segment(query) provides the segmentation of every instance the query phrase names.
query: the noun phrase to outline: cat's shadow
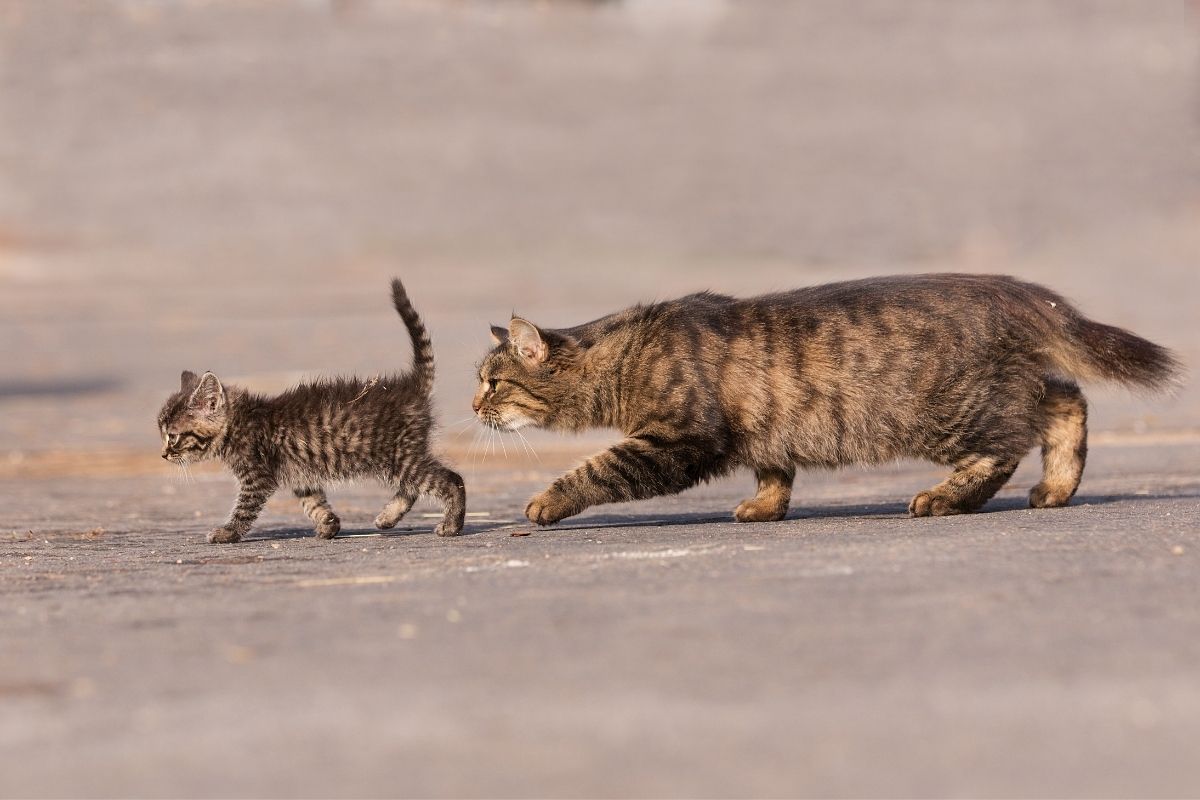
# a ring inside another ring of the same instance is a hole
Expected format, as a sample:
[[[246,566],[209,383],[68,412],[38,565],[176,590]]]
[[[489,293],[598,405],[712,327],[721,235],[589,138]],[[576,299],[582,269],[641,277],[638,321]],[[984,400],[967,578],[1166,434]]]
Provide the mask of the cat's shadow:
[[[633,527],[661,527],[718,523],[734,523],[732,513],[708,512],[681,512],[665,514],[641,515],[599,514],[548,527],[546,531],[563,530],[582,530]],[[905,520],[909,518],[906,502],[894,502],[825,506],[804,506],[792,507],[786,517],[779,522],[762,524],[777,524],[804,519],[842,519],[864,517],[868,518]],[[1112,494],[1108,495],[1077,495],[1068,507],[1105,505],[1134,500],[1156,500],[1200,497],[1200,494]],[[993,498],[977,514],[1006,513],[1031,510],[1026,496]]]
[[[563,531],[645,527],[662,527],[724,523],[733,523],[732,513],[711,511],[636,515],[602,513],[540,529],[531,524],[515,526],[511,523],[501,525],[468,522],[459,536],[470,536],[509,529],[513,535],[522,536],[533,530]],[[792,507],[782,523],[795,520],[865,518],[905,520],[909,518],[906,502]],[[1077,495],[1068,507],[1106,505],[1129,501],[1198,498],[1200,493],[1181,494],[1136,494]],[[371,538],[403,538],[413,536],[435,536],[432,527],[412,526],[383,531],[371,527],[355,528],[342,531],[335,539]],[[258,530],[244,542],[316,538],[311,528],[288,527]],[[1030,510],[1027,499],[1024,495],[992,499],[977,514],[1007,513]]]

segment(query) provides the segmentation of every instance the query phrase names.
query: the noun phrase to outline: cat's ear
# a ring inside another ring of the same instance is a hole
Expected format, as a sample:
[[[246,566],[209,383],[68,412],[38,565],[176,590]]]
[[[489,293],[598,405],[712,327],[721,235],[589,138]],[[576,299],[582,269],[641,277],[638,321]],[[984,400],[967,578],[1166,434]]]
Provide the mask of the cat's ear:
[[[189,407],[209,416],[215,415],[225,407],[226,401],[225,390],[216,375],[207,371],[200,379],[189,400]]]
[[[506,343],[509,338],[509,331],[499,326],[492,325],[490,328],[490,335],[494,344],[498,346]]]
[[[191,392],[195,387],[198,381],[198,378],[194,372],[186,370],[181,373],[181,381],[180,392]]]
[[[538,364],[547,360],[549,349],[540,331],[534,324],[515,316],[510,323],[508,331],[508,338],[518,356],[528,364]]]

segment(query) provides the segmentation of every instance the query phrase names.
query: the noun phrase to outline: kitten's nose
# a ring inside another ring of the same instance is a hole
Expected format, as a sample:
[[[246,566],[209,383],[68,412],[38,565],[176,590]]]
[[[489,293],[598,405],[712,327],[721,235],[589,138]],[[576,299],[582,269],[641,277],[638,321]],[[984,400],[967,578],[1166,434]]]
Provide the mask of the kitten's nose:
[[[166,452],[162,452],[164,453],[161,453],[161,457],[165,460],[169,457],[167,453]]]
[[[473,410],[477,413],[480,409],[482,405],[482,401],[478,398],[474,398],[472,402],[472,406]]]

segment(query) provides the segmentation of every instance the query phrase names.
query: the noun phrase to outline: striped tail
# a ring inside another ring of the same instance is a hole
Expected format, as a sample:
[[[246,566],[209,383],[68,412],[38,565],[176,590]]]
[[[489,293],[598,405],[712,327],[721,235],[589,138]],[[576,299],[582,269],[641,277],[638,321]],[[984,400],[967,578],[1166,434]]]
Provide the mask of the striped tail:
[[[1183,367],[1178,358],[1169,350],[1123,329],[1079,317],[1066,327],[1069,357],[1064,360],[1079,372],[1126,385],[1153,391],[1169,391],[1179,387],[1183,380]]]
[[[414,351],[413,364],[413,372],[423,391],[428,392],[432,389],[434,380],[434,356],[431,341],[427,330],[419,315],[413,306],[400,279],[393,279],[391,286],[394,306],[405,324],[411,337]]]

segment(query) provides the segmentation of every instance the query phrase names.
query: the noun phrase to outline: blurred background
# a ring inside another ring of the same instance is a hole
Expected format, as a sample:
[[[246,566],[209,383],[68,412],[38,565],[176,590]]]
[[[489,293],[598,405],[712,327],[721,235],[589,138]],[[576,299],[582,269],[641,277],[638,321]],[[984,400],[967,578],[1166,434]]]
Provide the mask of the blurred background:
[[[548,327],[578,323],[633,303],[707,288],[741,295],[879,273],[949,270],[1009,273],[1045,283],[1077,301],[1088,314],[1166,343],[1198,363],[1200,105],[1195,6],[1179,2],[798,2],[705,0],[535,1],[367,0],[268,2],[3,0],[0,4],[0,353],[0,464],[18,474],[57,452],[56,469],[88,469],[89,453],[156,458],[155,410],[186,367],[272,390],[309,375],[382,372],[409,363],[407,337],[388,305],[387,278],[401,275],[432,329],[439,362],[438,400],[452,451],[473,390],[473,365],[487,347],[486,325],[517,311]],[[1194,387],[1174,401],[1150,403],[1094,389],[1094,429],[1137,432],[1190,429],[1200,424],[1200,395]]]
[[[547,327],[576,324],[631,304],[706,289],[742,295],[875,274],[948,270],[1009,273],[1052,286],[1100,321],[1130,327],[1200,365],[1200,4],[1178,0],[575,0],[0,0],[0,598],[0,795],[481,795],[1195,795],[1200,631],[1195,530],[1200,384],[1166,400],[1091,388],[1094,454],[1074,509],[1033,514],[1023,506],[1040,466],[1032,456],[986,514],[917,524],[903,518],[907,498],[945,473],[927,463],[803,476],[785,526],[726,525],[749,474],[675,497],[597,510],[576,523],[523,538],[525,499],[608,434],[530,437],[543,459],[479,451],[469,405],[489,326],[517,312]],[[375,485],[338,489],[343,537],[314,541],[286,493],[269,503],[253,540],[225,549],[202,543],[231,500],[234,481],[214,468],[186,487],[159,459],[155,414],[186,368],[272,392],[305,377],[406,368],[410,345],[388,301],[390,277],[402,276],[435,338],[443,447],[469,480],[472,535],[445,541],[429,534],[437,509],[421,506],[392,537],[369,527],[382,495]]]

